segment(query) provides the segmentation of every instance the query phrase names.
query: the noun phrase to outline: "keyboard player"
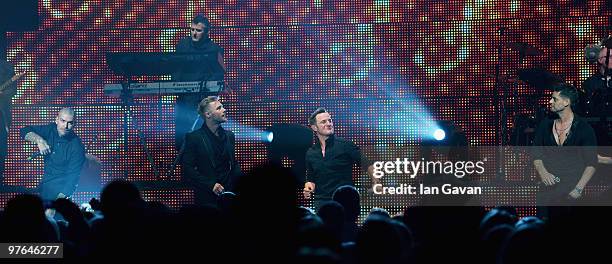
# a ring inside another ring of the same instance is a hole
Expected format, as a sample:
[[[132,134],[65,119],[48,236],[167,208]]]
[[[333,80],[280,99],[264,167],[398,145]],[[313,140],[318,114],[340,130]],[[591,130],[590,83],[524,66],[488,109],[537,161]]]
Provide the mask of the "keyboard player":
[[[199,14],[192,19],[190,26],[190,36],[184,38],[179,41],[176,46],[176,52],[205,53],[210,54],[216,52],[219,64],[225,72],[225,66],[223,60],[223,49],[209,37],[209,33],[211,25],[208,19],[203,14]],[[177,148],[181,146],[186,133],[194,130],[199,117],[197,111],[197,104],[206,96],[199,94],[178,95],[175,110],[175,124],[176,128],[175,140]],[[223,81],[223,72],[211,72],[206,64],[202,67],[197,67],[186,69],[182,69],[173,74],[173,81],[185,82],[186,81]]]

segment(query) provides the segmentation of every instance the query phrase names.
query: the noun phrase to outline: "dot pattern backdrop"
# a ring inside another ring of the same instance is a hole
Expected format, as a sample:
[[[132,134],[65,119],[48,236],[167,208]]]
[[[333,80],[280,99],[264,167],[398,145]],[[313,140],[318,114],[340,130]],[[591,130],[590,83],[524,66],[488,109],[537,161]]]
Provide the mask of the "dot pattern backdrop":
[[[353,140],[371,160],[393,160],[407,155],[404,147],[418,145],[426,128],[424,124],[437,120],[451,120],[464,130],[471,144],[476,146],[499,145],[495,135],[501,126],[511,128],[514,115],[531,115],[548,100],[539,99],[547,94],[526,84],[511,84],[506,87],[510,111],[505,125],[496,118],[495,66],[499,64],[501,75],[515,75],[519,68],[543,67],[571,82],[579,83],[596,70],[583,59],[583,48],[607,35],[612,9],[606,0],[586,1],[399,1],[395,0],[317,1],[59,1],[41,0],[39,4],[40,24],[36,31],[7,33],[8,59],[18,71],[29,70],[19,83],[18,93],[14,98],[13,124],[9,138],[10,150],[4,184],[34,188],[42,176],[42,160],[24,160],[35,148],[19,139],[18,130],[25,125],[50,123],[59,109],[65,106],[75,107],[78,117],[77,131],[88,147],[88,152],[102,161],[101,185],[117,179],[145,182],[179,182],[181,173],[168,173],[177,154],[174,144],[174,95],[137,97],[131,115],[127,115],[121,100],[103,95],[104,84],[121,82],[122,78],[111,71],[105,61],[106,52],[171,52],[179,39],[188,36],[189,21],[198,13],[204,12],[212,22],[211,38],[225,49],[226,83],[233,93],[221,97],[232,122],[225,126],[237,134],[236,156],[245,172],[266,161],[266,144],[245,135],[255,130],[262,130],[276,123],[307,123],[308,114],[321,105],[332,113],[338,135]],[[147,190],[145,198],[164,202],[176,208],[193,200],[193,193],[183,185],[175,190]],[[529,56],[520,61],[518,52],[504,45],[511,42],[526,42],[543,51],[543,55]],[[363,200],[367,207],[379,206],[401,211],[405,201],[382,198]],[[521,163],[510,161],[510,171],[518,171],[513,179],[532,180],[534,174],[522,175]],[[160,174],[155,174],[139,138],[139,130]],[[355,168],[357,186],[365,187],[367,179]],[[142,76],[137,81],[168,80],[169,76]],[[82,193],[76,196],[87,200],[90,193]],[[500,195],[513,196],[510,192],[500,191]],[[128,132],[124,134],[124,125],[127,120]]]

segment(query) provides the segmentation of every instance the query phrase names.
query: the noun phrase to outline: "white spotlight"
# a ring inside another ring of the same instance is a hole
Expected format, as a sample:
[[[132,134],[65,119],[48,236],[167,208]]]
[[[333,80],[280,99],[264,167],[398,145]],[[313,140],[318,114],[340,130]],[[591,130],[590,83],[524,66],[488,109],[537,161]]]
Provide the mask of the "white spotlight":
[[[445,139],[446,134],[444,130],[440,129],[436,129],[433,134],[433,136],[436,140],[440,141]]]
[[[272,142],[274,137],[273,132],[268,132],[266,138],[267,142],[270,143]]]

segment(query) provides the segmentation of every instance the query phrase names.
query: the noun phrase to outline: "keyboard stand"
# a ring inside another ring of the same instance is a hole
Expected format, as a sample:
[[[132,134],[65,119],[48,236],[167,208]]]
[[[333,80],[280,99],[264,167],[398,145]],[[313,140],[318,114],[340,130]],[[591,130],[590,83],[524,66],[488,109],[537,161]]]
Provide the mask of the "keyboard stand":
[[[131,118],[133,125],[146,156],[150,164],[156,179],[160,180],[160,175],[159,171],[151,154],[146,144],[145,136],[140,127],[138,123],[134,117],[132,111],[132,107],[134,103],[134,98],[131,92],[128,88],[131,82],[131,77],[127,76],[127,81],[122,83],[123,88],[122,93],[120,97],[122,100],[124,111],[123,123],[124,145],[124,155],[128,155],[129,134],[128,123]],[[124,176],[127,181],[128,175],[128,168],[127,165],[124,171]]]

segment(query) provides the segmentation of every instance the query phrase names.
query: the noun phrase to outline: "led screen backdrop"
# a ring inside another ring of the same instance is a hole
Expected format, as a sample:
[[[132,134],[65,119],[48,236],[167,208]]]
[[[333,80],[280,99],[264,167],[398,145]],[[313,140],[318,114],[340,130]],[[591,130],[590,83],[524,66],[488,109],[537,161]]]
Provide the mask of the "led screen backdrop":
[[[495,88],[495,66],[499,64],[502,75],[515,75],[518,69],[538,67],[547,69],[568,81],[579,83],[596,70],[583,59],[583,49],[609,32],[611,9],[606,0],[596,1],[39,1],[40,27],[34,32],[8,32],[8,60],[15,64],[17,71],[29,71],[19,83],[18,93],[14,98],[13,125],[9,139],[11,152],[8,158],[5,184],[34,188],[42,175],[42,161],[29,162],[24,159],[35,149],[18,138],[18,129],[28,124],[41,124],[52,121],[57,110],[64,106],[73,106],[79,115],[77,130],[88,147],[88,151],[102,162],[101,184],[120,178],[136,181],[178,182],[181,168],[174,176],[168,173],[177,153],[174,147],[174,96],[152,96],[136,99],[131,116],[127,114],[121,100],[103,95],[103,84],[120,82],[123,78],[111,72],[105,61],[105,52],[174,51],[174,46],[180,38],[187,36],[190,19],[199,12],[207,14],[213,25],[210,37],[225,49],[226,83],[233,93],[221,97],[231,120],[227,127],[238,134],[237,157],[245,172],[266,161],[266,145],[251,135],[276,123],[306,123],[307,116],[320,105],[328,108],[334,118],[338,135],[353,140],[373,159],[392,160],[398,153],[390,150],[407,145],[418,145],[426,129],[422,124],[435,120],[452,120],[465,131],[472,145],[497,145],[496,130],[503,125],[496,119],[496,98],[501,98]],[[532,115],[546,103],[545,92],[523,83],[507,85],[508,120],[505,125],[510,129],[514,115]],[[149,191],[145,197],[163,201],[175,207],[190,200],[193,194],[187,189],[166,191]],[[520,59],[518,52],[505,45],[514,42],[524,42],[540,49],[544,54]],[[138,135],[140,130],[159,173],[155,175]],[[399,203],[374,199],[366,206],[401,207]],[[136,78],[139,81],[168,80],[168,76]],[[364,185],[364,179],[355,172],[359,187]],[[517,176],[529,182],[533,174]]]

